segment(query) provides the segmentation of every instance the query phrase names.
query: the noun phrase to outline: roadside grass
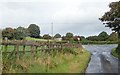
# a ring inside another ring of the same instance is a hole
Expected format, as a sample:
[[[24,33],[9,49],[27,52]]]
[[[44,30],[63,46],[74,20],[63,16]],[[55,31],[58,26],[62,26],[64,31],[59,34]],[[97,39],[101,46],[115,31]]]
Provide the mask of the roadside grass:
[[[85,52],[81,53],[80,50],[83,48],[78,49],[78,48],[72,50],[78,53],[77,55],[67,52],[66,53],[60,52],[62,53],[57,52],[57,50],[53,51],[54,52],[47,53],[40,51],[38,51],[38,52],[35,56],[34,58],[29,51],[29,53],[25,52],[27,53],[24,55],[21,53],[20,57],[19,55],[20,58],[15,60],[14,63],[9,66],[10,69],[3,72],[10,73],[84,73],[90,58],[90,53],[84,49],[82,50]],[[8,50],[11,51],[13,51],[9,49],[13,49],[13,47],[9,47]],[[27,47],[25,48],[28,50],[31,48]],[[20,48],[22,48],[21,46]]]
[[[120,54],[118,53],[116,53],[116,48],[113,48],[111,54],[119,59],[120,59]]]
[[[96,44],[94,45],[99,44],[117,44],[119,42],[117,41],[80,41],[81,43],[86,45],[87,44]]]
[[[76,56],[69,54],[71,55],[63,55],[64,60],[62,61],[66,63],[61,64],[57,67],[56,71],[54,69],[52,70],[53,72],[57,72],[60,73],[58,72],[69,73],[84,73],[85,72],[85,68],[86,68],[89,61],[90,54],[86,51],[82,54],[80,52],[80,54]],[[50,72],[51,72],[51,71],[50,71]]]

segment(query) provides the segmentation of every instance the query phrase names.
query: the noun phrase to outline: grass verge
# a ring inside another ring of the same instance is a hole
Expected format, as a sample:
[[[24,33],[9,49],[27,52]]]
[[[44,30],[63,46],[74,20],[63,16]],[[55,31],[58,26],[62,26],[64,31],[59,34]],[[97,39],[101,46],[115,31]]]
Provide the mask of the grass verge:
[[[120,59],[120,54],[118,53],[116,53],[116,48],[113,48],[111,54],[119,59]]]
[[[90,57],[90,53],[84,49],[82,48],[77,48],[72,50],[74,51],[78,54],[76,55],[68,52],[62,53],[61,51],[61,53],[54,51],[56,52],[47,53],[39,51],[36,55],[36,57],[32,57],[30,53],[23,55],[21,55],[19,59],[15,60],[9,64],[8,65],[9,68],[4,71],[6,73],[84,73],[88,64]],[[83,52],[80,51],[82,50]]]

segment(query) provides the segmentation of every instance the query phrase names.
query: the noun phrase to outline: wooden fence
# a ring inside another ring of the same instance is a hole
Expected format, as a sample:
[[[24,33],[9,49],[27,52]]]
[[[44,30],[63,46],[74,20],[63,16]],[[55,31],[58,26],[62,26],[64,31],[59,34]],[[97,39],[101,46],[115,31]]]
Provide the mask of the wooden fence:
[[[15,46],[14,47],[16,57],[19,53],[20,52],[19,49],[20,46],[24,46],[22,48],[22,53],[25,54],[26,52],[26,46],[30,46],[30,51],[33,56],[36,55],[34,54],[38,52],[38,47],[42,48],[41,49],[41,51],[50,51],[55,49],[59,51],[60,53],[63,49],[63,48],[67,47],[65,48],[80,48],[83,46],[80,44],[72,44],[68,43],[54,42],[49,42],[51,41],[46,42],[32,41],[21,40],[21,41],[16,40],[12,41],[7,41],[3,40],[2,43],[3,46],[4,44],[4,48],[7,52],[8,48],[9,45]]]

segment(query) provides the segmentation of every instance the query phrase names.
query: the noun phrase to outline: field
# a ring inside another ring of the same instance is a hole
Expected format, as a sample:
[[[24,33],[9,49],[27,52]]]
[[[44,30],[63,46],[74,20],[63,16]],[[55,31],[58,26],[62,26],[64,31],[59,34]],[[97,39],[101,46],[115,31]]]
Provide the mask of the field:
[[[65,48],[61,51],[63,52],[58,52],[58,50],[53,50],[49,52],[43,51],[42,51],[40,47],[36,50],[40,50],[34,55],[36,56],[32,56],[30,52],[30,48],[28,45],[26,48],[26,52],[27,50],[26,54],[25,54],[19,52],[19,57],[16,58],[15,54],[12,53],[14,53],[13,51],[14,47],[12,46],[8,46],[8,48],[7,52],[11,52],[6,55],[3,54],[3,60],[4,64],[3,73],[84,73],[90,58],[90,53],[85,50],[86,49],[81,48],[77,48],[71,49],[72,48],[67,49],[69,48]],[[20,46],[19,49],[19,51],[22,51],[22,46]],[[3,45],[2,51],[4,52],[4,47]]]
[[[27,40],[38,41],[45,41],[46,42],[48,40],[42,39],[33,38],[29,37],[24,38]]]

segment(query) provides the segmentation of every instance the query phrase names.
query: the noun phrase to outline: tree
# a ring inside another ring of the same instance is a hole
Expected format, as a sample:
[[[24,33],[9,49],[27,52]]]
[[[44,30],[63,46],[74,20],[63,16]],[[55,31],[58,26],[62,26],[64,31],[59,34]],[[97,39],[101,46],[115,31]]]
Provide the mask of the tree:
[[[109,35],[108,36],[107,32],[104,31],[102,32],[97,36],[90,36],[86,38],[87,40],[94,41],[106,41],[108,39]]]
[[[118,39],[118,34],[116,32],[112,32],[109,37],[108,40],[109,41],[117,41]]]
[[[62,40],[66,40],[66,37],[64,36],[62,36]]]
[[[29,34],[28,30],[23,27],[18,27],[16,30],[15,34],[13,35],[15,35],[15,39],[23,39],[28,36],[29,36]]]
[[[2,34],[3,38],[7,37],[7,38],[11,40],[11,39],[15,39],[14,38],[15,29],[13,29],[9,27],[10,28],[7,28],[3,29]]]
[[[72,40],[73,38],[73,33],[68,32],[67,34],[66,32],[66,37],[65,35],[66,40]]]
[[[87,40],[84,36],[80,36],[81,41],[87,41]]]
[[[61,35],[59,33],[55,35],[54,38],[61,38]]]
[[[48,34],[44,34],[43,37],[43,39],[51,39],[52,37]]]
[[[38,26],[35,24],[30,24],[28,28],[29,34],[30,32],[30,37],[38,38],[40,34],[40,31],[39,26]]]
[[[0,43],[2,40],[2,30],[0,28]]]
[[[116,1],[118,2],[113,2],[109,4],[110,11],[106,12],[101,18],[99,18],[102,22],[106,22],[104,23],[102,24],[105,24],[105,26],[110,28],[114,31],[118,33],[118,46],[116,52],[120,52],[120,1]]]
[[[97,36],[90,36],[86,38],[87,40],[94,41],[99,41],[99,37]]]
[[[107,34],[108,33],[104,31],[102,32],[98,35],[99,41],[106,41],[107,40],[109,35]]]

